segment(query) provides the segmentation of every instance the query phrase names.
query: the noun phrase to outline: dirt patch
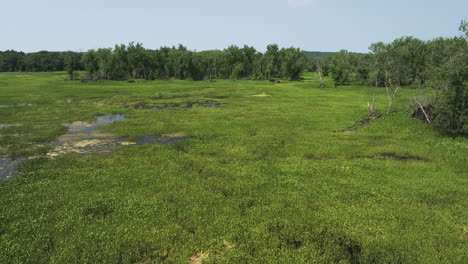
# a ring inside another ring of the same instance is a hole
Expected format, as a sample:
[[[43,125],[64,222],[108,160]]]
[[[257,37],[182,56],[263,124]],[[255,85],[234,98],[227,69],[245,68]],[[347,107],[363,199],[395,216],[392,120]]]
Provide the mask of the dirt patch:
[[[204,260],[208,258],[208,253],[200,252],[198,253],[197,253],[189,259],[188,263],[191,264],[202,264]]]
[[[220,107],[222,104],[215,100],[192,100],[194,101],[174,102],[156,103],[152,102],[148,102],[142,101],[134,103],[124,103],[123,106],[127,108],[138,109],[144,109],[160,111],[167,110],[186,110],[196,106],[205,107]]]
[[[223,242],[223,248],[221,250],[215,251],[213,253],[214,257],[218,259],[222,257],[225,252],[233,248],[235,246],[229,242],[228,243],[225,239]]]
[[[164,134],[161,136],[166,137],[188,137],[188,135],[184,132],[176,132],[174,133]]]
[[[376,155],[364,155],[354,156],[354,158],[359,158],[378,159],[392,159],[400,161],[412,161],[410,160],[417,161],[425,161],[426,159],[417,156],[409,155],[401,155],[391,152],[383,152],[385,153],[380,153]]]
[[[89,147],[102,145],[107,143],[106,140],[102,140],[95,139],[91,140],[84,140],[77,142],[74,144],[73,145],[74,148],[84,148]]]
[[[225,242],[224,240],[223,245],[226,249],[232,249],[233,247],[234,246],[230,243],[226,241]]]
[[[267,97],[271,97],[273,96],[263,93],[262,94],[254,95],[251,96],[254,97],[258,97],[262,98]]]
[[[127,141],[123,141],[119,143],[122,145],[134,145],[137,143],[135,142]]]
[[[401,155],[391,152],[386,152],[384,153],[380,153],[380,157],[381,156],[385,158],[389,158],[397,160],[404,161],[413,160],[420,161],[425,160],[422,158],[417,156],[409,155]]]

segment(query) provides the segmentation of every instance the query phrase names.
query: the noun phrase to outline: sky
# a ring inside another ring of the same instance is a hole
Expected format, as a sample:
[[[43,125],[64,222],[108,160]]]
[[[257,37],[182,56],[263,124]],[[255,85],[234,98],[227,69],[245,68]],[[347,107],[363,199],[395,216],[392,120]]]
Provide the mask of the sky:
[[[447,37],[460,35],[458,28],[461,20],[468,18],[468,0],[264,0],[126,0],[83,0],[77,1],[55,0],[0,0],[0,50],[12,49],[28,52],[44,50],[55,51],[85,51],[91,49],[112,47],[116,44],[135,42],[139,42],[149,49],[182,44],[193,50],[223,49],[231,45],[250,45],[263,52],[267,45],[275,43],[282,47],[296,47],[309,51],[336,51],[343,49],[355,52],[368,52],[368,48],[372,43],[380,41],[389,42],[401,36],[412,36],[425,40],[433,39],[440,36]]]

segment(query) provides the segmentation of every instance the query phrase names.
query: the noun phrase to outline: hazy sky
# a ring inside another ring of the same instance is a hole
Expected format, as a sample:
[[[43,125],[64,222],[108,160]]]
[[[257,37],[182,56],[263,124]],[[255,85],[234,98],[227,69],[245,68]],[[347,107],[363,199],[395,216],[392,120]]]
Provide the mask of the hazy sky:
[[[459,21],[468,17],[468,0],[462,0],[264,0],[151,0],[83,0],[77,1],[55,0],[0,0],[0,50],[13,49],[29,52],[43,50],[65,51],[63,50],[85,51],[91,48],[112,47],[117,43],[140,42],[147,48],[158,48],[163,45],[176,45],[180,43],[197,50],[222,49],[232,44],[240,45],[247,44],[263,51],[268,43],[276,43],[283,47],[292,46],[312,51],[335,51],[342,49],[359,52],[367,52],[371,42],[383,41],[387,42],[401,36],[414,36],[425,40],[441,36],[452,36],[459,35],[458,29]]]

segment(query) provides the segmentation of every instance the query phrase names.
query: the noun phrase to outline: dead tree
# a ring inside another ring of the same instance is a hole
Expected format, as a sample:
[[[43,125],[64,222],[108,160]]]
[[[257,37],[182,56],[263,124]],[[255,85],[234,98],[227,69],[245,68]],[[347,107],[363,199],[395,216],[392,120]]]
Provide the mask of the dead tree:
[[[418,101],[419,102],[417,102],[422,112],[425,117],[427,122],[430,124],[432,123],[422,104]]]
[[[323,77],[323,70],[320,64],[317,64],[317,71],[319,79],[319,87],[322,88],[322,89],[326,87]]]
[[[400,88],[401,87],[400,82],[398,78],[394,78],[393,81],[389,76],[389,74],[387,70],[385,73],[385,84],[388,100],[387,116],[390,113],[393,103],[398,91]]]

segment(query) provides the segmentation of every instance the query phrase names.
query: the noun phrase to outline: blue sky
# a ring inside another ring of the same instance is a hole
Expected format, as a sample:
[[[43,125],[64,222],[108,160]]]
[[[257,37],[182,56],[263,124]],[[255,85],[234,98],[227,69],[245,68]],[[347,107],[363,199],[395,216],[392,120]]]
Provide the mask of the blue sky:
[[[276,43],[283,47],[293,46],[312,51],[336,51],[342,49],[359,52],[367,52],[371,43],[379,41],[387,42],[401,36],[413,36],[426,40],[441,36],[459,36],[458,27],[460,20],[468,18],[468,0],[448,0],[444,1],[426,0],[254,0],[219,0],[174,0],[170,1],[148,0],[82,0],[78,1],[50,0],[0,0],[0,50],[13,49],[29,52],[43,50],[65,51],[63,50],[85,51],[91,48],[112,47],[117,43],[140,42],[147,48],[158,48],[163,45],[176,45],[180,43],[194,50],[222,49],[232,44],[241,45],[248,44],[263,52],[267,44]]]

